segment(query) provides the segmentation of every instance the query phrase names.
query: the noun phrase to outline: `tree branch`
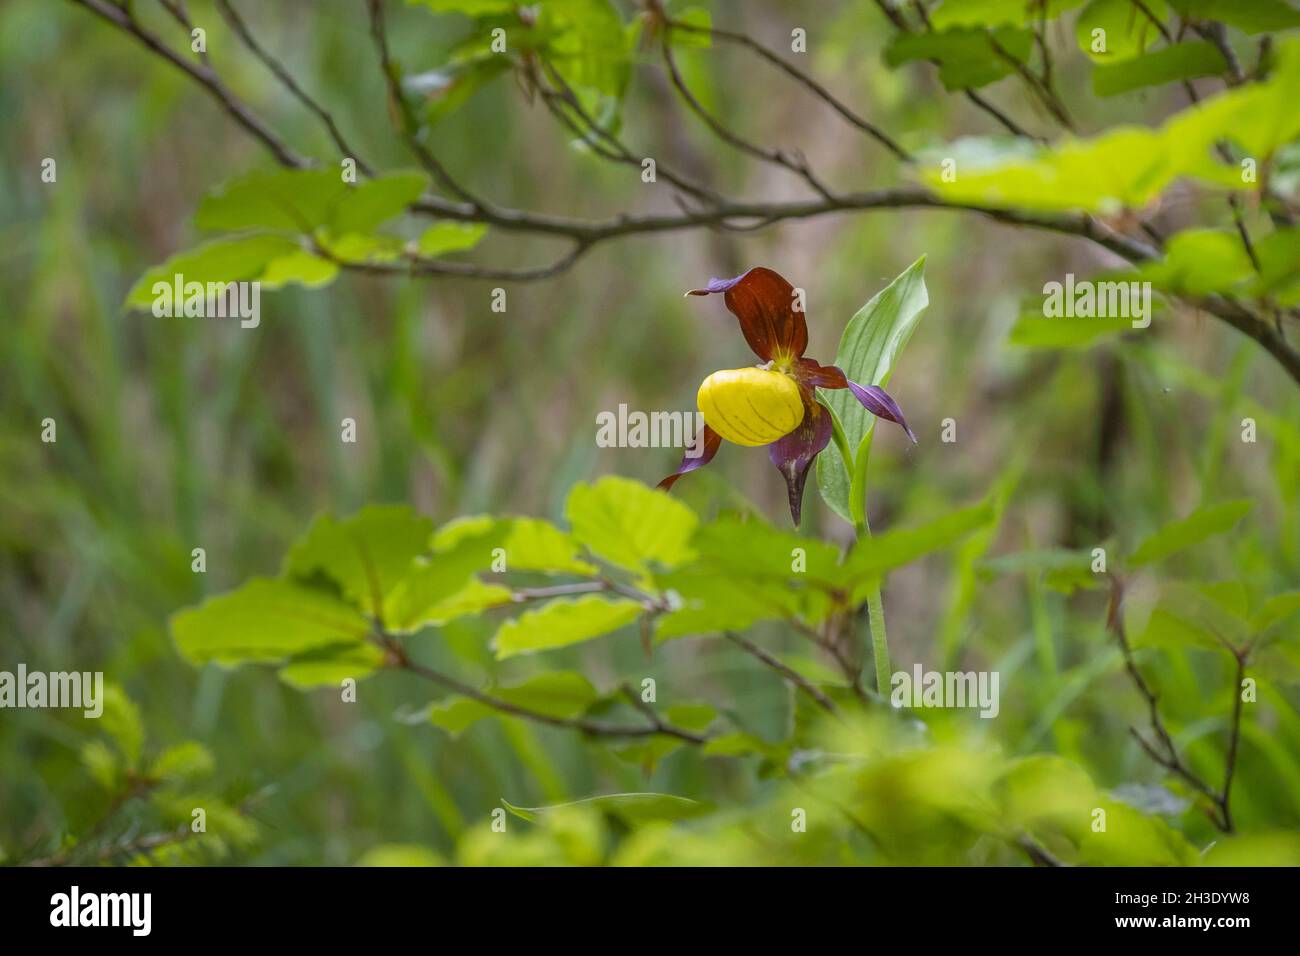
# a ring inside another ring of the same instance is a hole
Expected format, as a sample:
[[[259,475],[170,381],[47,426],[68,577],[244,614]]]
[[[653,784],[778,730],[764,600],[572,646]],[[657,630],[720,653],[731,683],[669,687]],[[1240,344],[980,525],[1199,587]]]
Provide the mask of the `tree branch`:
[[[375,642],[388,653],[391,666],[414,674],[503,713],[546,725],[576,730],[592,736],[605,737],[630,737],[668,736],[696,745],[706,743],[707,737],[672,725],[655,716],[655,720],[643,725],[626,725],[610,724],[579,717],[573,718],[558,717],[515,704],[482,691],[438,671],[410,660],[402,646],[392,636],[381,633]]]
[[[372,169],[346,140],[331,114],[303,89],[281,63],[259,44],[244,20],[232,5],[231,0],[216,0],[216,6],[233,31],[255,57],[264,64],[288,92],[320,120],[342,157],[354,159],[357,169],[367,176],[373,176]]]
[[[670,19],[668,26],[672,29],[698,33],[746,47],[793,78],[825,102],[848,122],[875,140],[904,162],[911,162],[913,157],[881,129],[855,113],[814,78],[744,33],[713,27],[705,27]]]
[[[830,192],[813,173],[805,158],[798,156],[793,158],[784,152],[755,145],[732,131],[724,124],[705,109],[686,84],[680,72],[671,48],[670,36],[671,26],[666,26],[660,45],[662,56],[672,84],[690,110],[696,114],[719,139],[738,150],[768,163],[787,169],[804,179],[815,191],[829,201],[833,198]]]
[[[240,126],[261,142],[272,154],[280,164],[290,168],[301,169],[310,165],[309,161],[290,148],[231,91],[212,68],[204,64],[192,63],[179,55],[156,36],[141,26],[128,8],[119,6],[106,0],[69,0],[96,14],[137,39],[142,44],[187,74],[204,88]]]
[[[809,696],[826,711],[833,714],[838,712],[835,704],[813,683],[750,640],[737,633],[728,631],[723,634],[728,640],[778,673],[786,680]]]
[[[403,133],[421,161],[442,187],[459,198],[425,196],[410,206],[413,213],[454,220],[483,223],[505,231],[569,239],[571,248],[547,265],[519,269],[497,268],[411,256],[399,263],[338,263],[342,268],[361,273],[456,277],[517,282],[544,280],[566,271],[596,244],[623,237],[704,228],[739,230],[757,229],[788,220],[802,220],[833,213],[886,209],[927,208],[974,212],[1008,225],[1025,226],[1084,238],[1135,264],[1159,256],[1159,250],[1144,241],[1118,232],[1088,215],[1035,213],[947,201],[919,187],[901,187],[835,195],[825,192],[817,199],[780,202],[723,201],[709,207],[668,214],[624,214],[605,219],[586,220],[482,203],[459,186],[414,134],[414,117],[400,87],[396,64],[390,58],[384,33],[380,0],[367,0],[372,30],[393,104],[402,117]],[[128,34],[189,76],[220,104],[236,123],[262,144],[281,165],[293,169],[309,168],[313,163],[287,146],[223,81],[213,68],[186,60],[141,26],[127,9],[105,0],[72,0]],[[1300,384],[1300,354],[1285,341],[1279,330],[1244,305],[1221,295],[1186,300],[1253,338],[1282,364],[1289,375]],[[883,0],[877,0],[893,21],[906,27],[906,21]]]
[[[1244,677],[1246,651],[1230,648],[1236,662],[1237,681],[1234,689],[1235,699],[1223,788],[1217,791],[1186,764],[1180,756],[1176,746],[1159,713],[1158,697],[1139,671],[1124,627],[1122,615],[1123,585],[1115,575],[1110,575],[1111,588],[1107,616],[1107,626],[1115,636],[1132,682],[1146,703],[1149,721],[1157,743],[1150,742],[1133,727],[1129,732],[1153,761],[1177,776],[1210,801],[1217,815],[1211,815],[1211,820],[1217,828],[1226,833],[1232,833],[1234,828],[1230,810],[1230,796],[1236,761],[1242,711],[1241,682]]]

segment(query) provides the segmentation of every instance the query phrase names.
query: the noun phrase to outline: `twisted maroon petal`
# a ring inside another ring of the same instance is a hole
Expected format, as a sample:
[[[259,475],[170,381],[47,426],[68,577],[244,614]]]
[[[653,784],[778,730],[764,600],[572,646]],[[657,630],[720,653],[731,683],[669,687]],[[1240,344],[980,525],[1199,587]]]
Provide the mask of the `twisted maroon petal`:
[[[721,437],[705,424],[702,434],[702,453],[694,458],[690,454],[690,449],[685,453],[678,469],[659,483],[656,487],[666,491],[670,489],[681,476],[704,466],[710,462],[717,452],[721,442]]]
[[[831,414],[825,406],[811,398],[811,393],[806,391],[804,395],[805,413],[803,420],[793,431],[767,446],[770,459],[786,480],[791,514],[795,527],[800,523],[802,497],[809,469],[815,458],[829,443],[832,433]]]
[[[866,409],[877,417],[897,423],[903,428],[913,443],[917,443],[917,438],[905,421],[903,414],[898,405],[886,391],[878,386],[861,386],[849,380],[848,387]]]
[[[811,358],[800,358],[793,366],[793,376],[801,383],[806,385],[828,389],[841,389],[846,388],[850,385],[844,373],[838,366],[823,366]]]
[[[776,272],[763,267],[756,267],[732,279],[711,278],[704,289],[691,290],[687,295],[706,295],[723,292],[726,306],[739,320],[742,332],[751,348],[765,362],[775,357],[800,358],[807,345],[808,336],[805,318],[802,311],[795,311],[794,287]]]

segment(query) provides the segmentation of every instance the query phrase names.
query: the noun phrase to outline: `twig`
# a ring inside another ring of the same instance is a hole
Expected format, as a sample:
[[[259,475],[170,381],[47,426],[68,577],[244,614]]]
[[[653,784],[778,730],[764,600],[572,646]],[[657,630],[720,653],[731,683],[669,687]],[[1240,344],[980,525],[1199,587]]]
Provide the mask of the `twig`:
[[[882,130],[853,111],[814,78],[744,33],[713,27],[706,27],[675,20],[668,23],[672,29],[700,33],[746,47],[803,85],[825,102],[848,122],[874,139],[904,162],[913,162],[913,157]]]
[[[1065,867],[1063,862],[1030,836],[1026,834],[1022,834],[1015,839],[1015,843],[1029,858],[1034,865],[1040,867]]]
[[[752,143],[733,132],[705,108],[690,90],[681,74],[672,51],[669,25],[660,43],[662,56],[672,84],[691,111],[695,113],[718,138],[742,152],[764,161],[784,168],[800,176],[826,200],[833,200],[832,194],[812,172],[806,160],[801,157],[793,158],[782,151],[765,148]]]
[[[1046,138],[1030,134],[1007,114],[999,109],[972,88],[967,87],[962,90],[968,100],[991,116],[1014,135],[1046,143]],[[876,0],[877,5],[901,32],[911,32],[911,28],[902,17],[889,6],[886,0]],[[931,31],[932,27],[928,14],[923,4],[914,0],[913,7],[916,11],[925,31]],[[930,63],[938,66],[940,61],[931,59]]]
[[[420,141],[418,133],[419,124],[411,105],[401,88],[399,66],[392,60],[387,40],[383,10],[383,0],[367,0],[371,36],[378,53],[391,107],[396,112],[400,133],[410,149],[422,165],[442,188],[476,208],[483,208],[483,204],[457,182],[427,146]]]
[[[728,631],[723,634],[730,641],[778,673],[794,686],[808,695],[830,714],[838,713],[835,704],[813,683],[750,640],[737,633]]]
[[[1232,833],[1234,829],[1230,808],[1231,788],[1235,770],[1242,715],[1241,682],[1244,678],[1247,650],[1230,648],[1236,662],[1235,702],[1225,767],[1225,779],[1221,789],[1216,790],[1186,764],[1178,753],[1177,748],[1160,715],[1157,695],[1138,670],[1122,619],[1123,586],[1118,577],[1111,575],[1111,587],[1106,626],[1114,633],[1130,677],[1147,705],[1149,721],[1157,743],[1146,740],[1134,727],[1129,732],[1152,760],[1180,778],[1212,803],[1218,816],[1210,815],[1214,826],[1226,833]]]
[[[707,209],[685,210],[672,214],[624,214],[601,220],[587,220],[492,205],[471,198],[451,181],[444,168],[416,141],[426,163],[439,171],[439,184],[462,199],[426,196],[411,205],[413,213],[455,220],[482,223],[507,231],[567,238],[573,245],[567,253],[548,265],[523,269],[504,269],[412,257],[403,263],[339,263],[348,270],[366,273],[456,277],[511,281],[532,281],[550,278],[567,270],[595,244],[622,237],[701,228],[743,230],[834,213],[882,209],[927,208],[975,212],[1000,222],[1085,238],[1134,264],[1159,256],[1158,248],[1116,231],[1088,215],[1035,213],[947,201],[917,186],[878,190],[784,202],[725,202]],[[105,0],[71,0],[127,33],[180,70],[205,89],[241,127],[261,143],[281,165],[293,169],[308,168],[312,163],[292,150],[234,94],[213,69],[182,58],[136,22],[127,10]],[[1300,384],[1300,355],[1272,324],[1242,304],[1222,296],[1183,299],[1250,336],[1279,361],[1294,380]],[[385,71],[391,96],[396,86],[395,67],[390,60]],[[406,103],[397,88],[397,109]]]
[[[548,725],[577,730],[592,736],[609,737],[629,737],[670,736],[692,744],[704,744],[708,737],[674,726],[658,718],[644,725],[625,725],[609,724],[579,717],[572,718],[558,717],[515,704],[482,691],[438,671],[410,660],[399,643],[389,635],[380,634],[376,641],[390,656],[391,665],[438,684],[500,712]]]
[[[1226,831],[1232,832],[1234,827],[1230,806],[1231,790],[1235,774],[1238,753],[1243,710],[1242,684],[1245,679],[1245,672],[1247,652],[1243,650],[1236,653],[1236,670],[1233,690],[1234,706],[1228,747],[1225,763],[1225,774],[1220,805]]]
[[[603,158],[639,168],[645,158],[634,153],[619,139],[599,124],[582,106],[577,94],[558,71],[550,63],[544,63],[544,68],[549,85],[538,76],[538,88],[552,114]],[[712,204],[717,204],[722,201],[717,194],[703,185],[692,182],[661,163],[656,162],[656,173],[686,193]],[[583,127],[605,144],[604,148],[587,138],[583,131]],[[579,119],[581,126],[565,113],[565,107]]]
[[[216,0],[217,8],[234,32],[254,56],[264,64],[289,92],[322,122],[335,146],[343,157],[354,159],[358,170],[367,176],[373,176],[373,170],[348,143],[338,127],[332,115],[302,88],[283,65],[258,43],[252,32],[229,0]]]
[[[186,73],[207,91],[237,123],[262,143],[283,166],[300,169],[310,165],[308,161],[289,147],[232,92],[209,66],[188,61],[139,24],[128,8],[119,6],[106,0],[69,0],[96,14],[132,36],[149,49]]]

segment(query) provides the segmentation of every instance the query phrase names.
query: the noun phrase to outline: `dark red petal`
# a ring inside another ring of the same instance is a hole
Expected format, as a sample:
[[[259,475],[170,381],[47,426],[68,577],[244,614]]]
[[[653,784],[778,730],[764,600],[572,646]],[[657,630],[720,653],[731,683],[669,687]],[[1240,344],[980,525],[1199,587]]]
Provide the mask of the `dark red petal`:
[[[916,437],[906,422],[898,405],[884,389],[877,386],[868,386],[864,387],[850,381],[848,387],[866,409],[876,416],[899,424],[905,431],[913,443],[917,443]]]
[[[712,278],[704,289],[690,290],[689,295],[705,295],[722,292],[727,307],[738,319],[743,333],[752,350],[763,360],[768,361],[775,357],[800,358],[807,346],[808,332],[803,312],[795,310],[794,288],[788,281],[770,269],[758,267],[732,279]]]
[[[828,389],[841,389],[849,387],[848,381],[843,371],[838,366],[823,366],[814,360],[807,358],[800,358],[794,367],[793,373],[797,380],[806,385]]]
[[[824,405],[805,396],[805,414],[802,423],[790,433],[768,446],[770,459],[786,479],[791,514],[796,528],[800,522],[802,496],[808,472],[815,458],[829,443],[832,433],[831,413]]]
[[[684,454],[678,470],[661,481],[657,487],[666,491],[670,489],[680,477],[709,463],[717,452],[721,442],[721,437],[705,424],[703,431],[703,453],[696,457],[691,457],[689,453]]]

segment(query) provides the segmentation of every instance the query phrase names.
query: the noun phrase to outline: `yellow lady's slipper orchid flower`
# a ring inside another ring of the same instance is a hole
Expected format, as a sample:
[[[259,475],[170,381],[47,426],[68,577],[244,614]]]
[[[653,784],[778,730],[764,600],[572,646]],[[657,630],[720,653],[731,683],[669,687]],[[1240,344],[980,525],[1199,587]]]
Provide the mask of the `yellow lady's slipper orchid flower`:
[[[879,385],[862,386],[848,380],[841,368],[821,365],[803,355],[808,339],[806,322],[790,283],[772,270],[758,267],[730,280],[711,279],[705,289],[689,291],[689,296],[723,293],[726,306],[737,318],[749,346],[767,366],[717,371],[703,381],[696,397],[705,421],[703,441],[690,447],[677,471],[663,480],[658,487],[668,489],[683,475],[706,465],[715,455],[723,438],[742,446],[768,446],[770,458],[786,480],[792,519],[799,524],[803,491],[811,463],[830,441],[832,429],[831,411],[815,398],[815,389],[849,389],[870,413],[901,425],[913,442],[917,441],[894,400]]]

